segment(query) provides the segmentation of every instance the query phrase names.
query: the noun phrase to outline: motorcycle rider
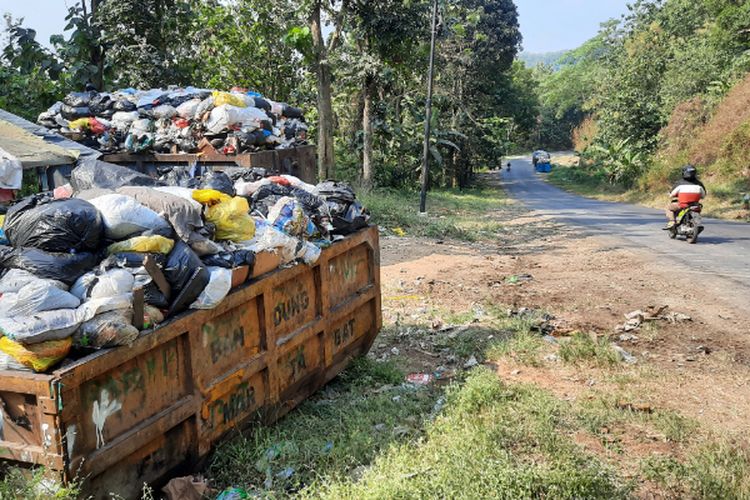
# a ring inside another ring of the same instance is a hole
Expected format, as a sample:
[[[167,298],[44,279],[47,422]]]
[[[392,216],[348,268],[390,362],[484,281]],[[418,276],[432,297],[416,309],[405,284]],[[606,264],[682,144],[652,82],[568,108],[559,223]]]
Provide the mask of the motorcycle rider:
[[[692,165],[687,164],[682,168],[682,180],[676,184],[670,194],[672,200],[666,209],[666,213],[668,220],[668,225],[663,229],[667,230],[671,229],[676,224],[676,213],[694,203],[700,202],[707,194],[706,188],[698,178],[698,173],[696,168]]]

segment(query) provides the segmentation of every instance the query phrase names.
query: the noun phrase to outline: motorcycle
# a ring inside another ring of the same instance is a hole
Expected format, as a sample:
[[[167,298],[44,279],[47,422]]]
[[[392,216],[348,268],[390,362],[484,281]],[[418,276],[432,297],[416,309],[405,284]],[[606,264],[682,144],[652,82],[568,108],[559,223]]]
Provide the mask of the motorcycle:
[[[684,236],[689,244],[694,244],[697,242],[699,235],[703,232],[704,228],[701,215],[703,207],[701,203],[696,203],[681,209],[676,217],[674,226],[669,231],[669,238],[675,239],[679,236]]]

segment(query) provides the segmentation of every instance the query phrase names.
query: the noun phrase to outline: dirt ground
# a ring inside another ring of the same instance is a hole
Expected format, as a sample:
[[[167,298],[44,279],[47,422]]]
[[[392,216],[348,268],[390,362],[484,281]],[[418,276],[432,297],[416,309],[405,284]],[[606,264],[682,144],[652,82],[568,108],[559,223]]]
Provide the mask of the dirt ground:
[[[517,366],[511,360],[496,367],[500,376],[509,380],[536,384],[565,399],[586,398],[592,391],[613,393],[625,398],[622,404],[649,411],[659,409],[672,410],[717,431],[739,435],[750,431],[750,338],[748,334],[750,306],[739,309],[731,291],[720,285],[698,283],[689,277],[681,277],[647,254],[631,248],[620,248],[617,242],[603,237],[579,237],[574,230],[518,209],[503,223],[505,228],[494,243],[469,244],[412,238],[384,237],[381,242],[384,316],[387,323],[405,323],[433,309],[456,315],[478,310],[490,303],[501,307],[541,309],[555,316],[553,337],[564,337],[576,331],[609,338],[635,358],[634,364],[623,363],[614,377],[595,368],[578,367],[555,362],[555,357],[540,366]],[[659,309],[666,305],[664,312],[688,315],[690,320],[650,322],[634,332],[619,333],[614,329],[625,322],[625,314],[638,310]],[[642,451],[649,452],[668,445],[656,439]],[[433,328],[440,328],[442,321],[438,317]],[[580,436],[583,443],[591,438]]]

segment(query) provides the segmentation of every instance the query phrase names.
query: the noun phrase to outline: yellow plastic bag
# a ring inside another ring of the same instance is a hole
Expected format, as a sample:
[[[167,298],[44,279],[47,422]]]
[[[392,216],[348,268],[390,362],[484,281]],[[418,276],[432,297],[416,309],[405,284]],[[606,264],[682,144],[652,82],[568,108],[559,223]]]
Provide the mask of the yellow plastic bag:
[[[223,105],[230,105],[244,108],[248,106],[242,95],[233,94],[228,92],[215,91],[213,92],[214,102],[214,106],[217,107]]]
[[[206,221],[216,226],[216,239],[222,241],[244,241],[251,240],[255,234],[255,222],[249,214],[250,209],[247,199],[240,197],[231,197],[216,190],[196,190],[193,194],[194,199],[206,206],[205,216]]]
[[[80,118],[69,122],[68,128],[72,130],[80,131],[81,130],[85,130],[89,129],[90,121],[88,117],[83,117],[85,118]]]
[[[72,338],[48,341],[35,344],[25,345],[11,340],[4,336],[0,338],[0,351],[4,352],[26,367],[30,368],[36,372],[44,372],[67,356],[72,346]]]
[[[110,255],[117,253],[131,252],[144,253],[150,253],[169,254],[172,250],[175,244],[173,240],[157,235],[152,236],[140,236],[131,238],[127,240],[111,244],[107,249],[107,253]]]

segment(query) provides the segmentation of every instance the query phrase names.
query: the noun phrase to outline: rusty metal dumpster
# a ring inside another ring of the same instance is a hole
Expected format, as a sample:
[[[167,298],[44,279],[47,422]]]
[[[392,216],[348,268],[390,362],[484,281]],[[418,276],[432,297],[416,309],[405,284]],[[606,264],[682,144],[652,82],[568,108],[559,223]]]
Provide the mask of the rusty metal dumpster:
[[[65,479],[85,478],[84,491],[95,498],[108,498],[111,491],[125,498],[139,497],[143,482],[157,482],[191,467],[235,427],[273,422],[337,375],[354,357],[367,353],[382,325],[381,312],[378,229],[370,226],[323,251],[320,261],[313,268],[304,265],[271,271],[261,263],[251,277],[234,290],[216,310],[187,312],[141,337],[132,346],[101,351],[79,359],[47,375],[0,371],[0,459],[20,465],[45,465]]]

